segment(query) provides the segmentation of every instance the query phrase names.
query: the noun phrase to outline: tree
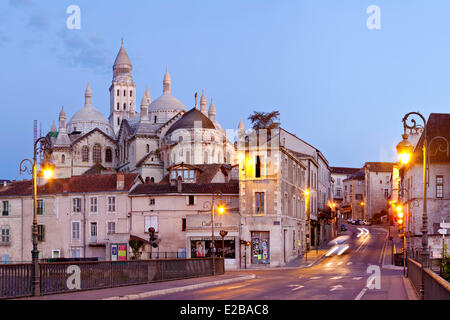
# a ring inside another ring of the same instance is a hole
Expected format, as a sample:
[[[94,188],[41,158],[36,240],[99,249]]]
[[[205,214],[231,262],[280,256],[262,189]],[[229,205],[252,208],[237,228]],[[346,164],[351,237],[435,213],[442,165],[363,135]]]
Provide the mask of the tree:
[[[132,239],[130,241],[129,239],[129,244],[132,250],[133,255],[130,259],[137,260],[139,259],[141,254],[140,250],[144,243],[142,240]]]
[[[247,118],[252,122],[252,126],[254,130],[265,129],[273,129],[278,127],[279,123],[274,121],[279,120],[279,118],[280,112],[276,110],[275,111],[269,112],[259,112],[255,111]]]

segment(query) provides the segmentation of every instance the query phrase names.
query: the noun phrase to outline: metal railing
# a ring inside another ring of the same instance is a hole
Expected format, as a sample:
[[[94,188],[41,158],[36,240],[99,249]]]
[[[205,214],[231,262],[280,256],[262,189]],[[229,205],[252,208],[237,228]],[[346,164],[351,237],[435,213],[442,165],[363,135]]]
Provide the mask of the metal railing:
[[[30,296],[32,294],[31,287],[31,274],[32,264],[31,263],[27,264],[0,264],[0,298],[14,298],[26,296]]]
[[[41,295],[46,295],[59,293],[115,287],[189,278],[208,276],[212,275],[212,258],[199,258],[195,259],[174,259],[113,261],[91,262],[71,262],[39,263]],[[23,265],[0,265],[0,285],[5,286],[5,290],[1,289],[0,294],[0,299],[31,296],[31,264]],[[216,274],[224,274],[224,260],[216,257],[215,262]],[[19,273],[26,269],[25,275],[18,277]],[[79,274],[79,282],[75,277]]]
[[[408,259],[407,262],[408,271],[407,275],[411,282],[419,297],[423,298],[425,300],[450,300],[450,283],[445,280],[431,270],[427,268],[422,268],[421,264],[411,259]],[[423,284],[423,292],[422,294],[421,290]]]

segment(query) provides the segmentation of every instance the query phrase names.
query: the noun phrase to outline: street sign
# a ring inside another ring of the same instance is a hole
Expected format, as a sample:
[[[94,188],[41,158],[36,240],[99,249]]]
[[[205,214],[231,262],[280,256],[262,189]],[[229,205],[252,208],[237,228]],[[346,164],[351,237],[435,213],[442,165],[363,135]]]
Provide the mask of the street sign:
[[[439,229],[438,232],[439,233],[443,235],[447,234],[447,229]]]
[[[440,222],[440,227],[443,228],[450,228],[450,223],[446,223],[442,222],[441,224]]]

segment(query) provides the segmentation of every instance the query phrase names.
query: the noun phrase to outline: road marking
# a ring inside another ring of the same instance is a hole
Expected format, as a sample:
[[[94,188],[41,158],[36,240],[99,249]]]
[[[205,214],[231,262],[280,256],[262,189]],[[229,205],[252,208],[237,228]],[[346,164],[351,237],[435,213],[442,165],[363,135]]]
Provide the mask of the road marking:
[[[343,264],[343,262],[339,262],[339,263],[336,264],[339,265]]]
[[[314,280],[322,278],[321,276],[314,276],[316,277],[312,277],[309,279]]]
[[[342,285],[335,285],[337,286],[332,286],[330,290],[330,291],[334,291],[340,289],[344,288],[343,287]]]
[[[352,262],[348,262],[347,265],[352,265]]]
[[[355,280],[360,280],[363,278],[361,277],[355,277],[351,279]]]
[[[330,262],[325,265],[328,267],[329,267],[334,263]]]
[[[334,276],[336,277],[332,277],[331,280],[338,280],[344,278],[341,276]]]
[[[289,285],[289,287],[295,287],[291,290],[294,291],[298,290],[304,287],[303,285]]]
[[[242,285],[230,287],[227,289],[230,290],[244,287],[249,285],[250,284],[245,284],[243,285]]]
[[[360,300],[367,290],[367,287],[364,287],[360,293],[356,296],[354,300]]]

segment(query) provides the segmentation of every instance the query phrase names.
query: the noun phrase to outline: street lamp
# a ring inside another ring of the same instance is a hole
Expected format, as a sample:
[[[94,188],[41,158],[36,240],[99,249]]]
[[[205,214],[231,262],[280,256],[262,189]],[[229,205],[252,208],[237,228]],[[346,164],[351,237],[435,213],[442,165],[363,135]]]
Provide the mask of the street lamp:
[[[50,146],[45,137],[41,137],[34,142],[34,152],[33,161],[26,159],[22,160],[19,166],[20,174],[24,172],[30,173],[30,170],[27,166],[26,162],[28,162],[32,167],[31,171],[33,179],[33,226],[32,243],[33,247],[31,252],[32,254],[32,269],[31,273],[32,283],[32,291],[35,297],[40,295],[40,276],[38,258],[39,251],[37,247],[38,243],[38,235],[37,212],[37,158],[38,154],[44,154],[44,160],[41,166],[42,175],[47,179],[49,179],[53,176],[54,166],[49,161],[49,157],[47,152]]]
[[[446,142],[446,149],[439,147],[439,151],[446,152],[448,157],[450,148],[448,140],[444,137],[438,136],[433,137],[430,142],[428,142],[427,131],[427,123],[425,117],[418,112],[410,112],[405,115],[402,120],[404,127],[404,133],[402,136],[403,140],[397,145],[397,151],[400,157],[402,164],[405,164],[409,162],[414,148],[407,139],[406,128],[417,132],[419,128],[423,128],[423,135],[424,137],[422,150],[423,152],[423,194],[422,231],[422,268],[428,267],[428,259],[429,255],[428,248],[428,234],[427,211],[427,192],[428,180],[427,171],[429,171],[430,161],[429,151],[427,155],[427,149],[429,149],[433,141],[440,139]],[[415,119],[411,119],[411,126],[407,122],[409,117],[414,115],[419,116],[423,122],[423,126],[417,124]],[[421,296],[423,300],[424,283],[422,278]]]
[[[213,194],[212,199],[211,213],[212,229],[211,251],[212,257],[212,274],[215,275],[215,252],[214,233],[214,219],[215,203],[215,199],[221,197],[221,194]],[[220,202],[217,208],[219,215],[223,215],[225,212],[225,207]]]

